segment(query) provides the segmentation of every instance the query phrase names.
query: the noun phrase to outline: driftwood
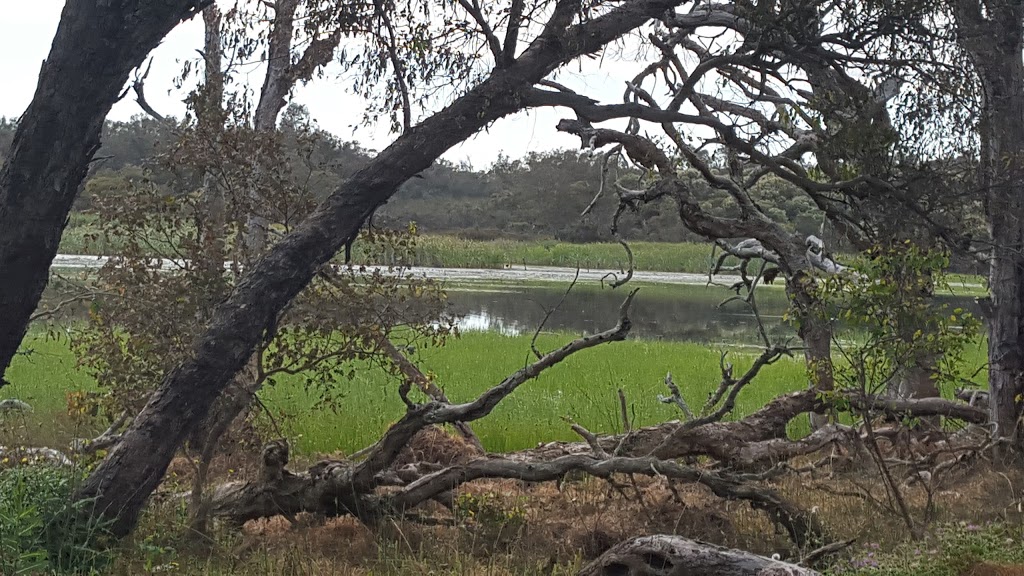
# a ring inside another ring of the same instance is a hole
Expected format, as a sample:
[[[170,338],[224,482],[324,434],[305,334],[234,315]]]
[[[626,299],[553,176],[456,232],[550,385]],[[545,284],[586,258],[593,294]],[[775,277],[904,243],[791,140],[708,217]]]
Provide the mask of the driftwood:
[[[330,516],[350,514],[370,523],[383,516],[401,516],[422,503],[436,499],[443,502],[451,491],[469,481],[485,478],[511,478],[532,482],[555,481],[572,472],[581,471],[595,477],[608,478],[615,474],[628,474],[656,476],[703,484],[720,498],[747,501],[755,508],[762,510],[777,524],[784,528],[798,547],[824,539],[824,531],[813,515],[786,501],[773,490],[758,486],[739,477],[653,458],[601,457],[583,454],[564,456],[548,461],[524,461],[492,456],[477,458],[465,463],[447,467],[410,465],[396,470],[381,470],[372,480],[370,489],[355,482],[357,465],[343,461],[322,461],[301,473],[293,473],[285,469],[288,455],[286,444],[274,441],[263,450],[264,470],[259,481],[230,483],[219,487],[211,496],[211,514],[238,525],[248,520],[278,515],[290,518],[303,511]],[[371,488],[396,485],[402,487],[385,495],[376,494]]]
[[[817,576],[819,572],[796,565],[742,551],[722,547],[673,535],[655,535],[635,538],[617,544],[581,570],[578,576]]]

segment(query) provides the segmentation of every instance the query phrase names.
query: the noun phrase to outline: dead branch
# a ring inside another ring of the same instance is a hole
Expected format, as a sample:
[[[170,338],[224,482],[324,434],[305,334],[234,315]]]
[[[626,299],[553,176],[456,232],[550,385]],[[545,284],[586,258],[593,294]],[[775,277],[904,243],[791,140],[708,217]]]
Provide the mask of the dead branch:
[[[666,374],[665,383],[670,392],[670,396],[657,395],[657,399],[662,403],[669,404],[674,404],[678,407],[685,417],[686,421],[693,420],[695,417],[688,405],[682,397],[679,389],[673,380],[670,372]]]
[[[821,541],[823,530],[814,517],[784,500],[772,490],[736,480],[730,476],[651,457],[614,457],[602,459],[589,454],[577,454],[546,461],[523,461],[497,457],[481,458],[428,475],[408,485],[387,499],[389,505],[396,512],[407,510],[439,494],[450,491],[467,482],[483,478],[513,478],[530,482],[554,481],[573,471],[581,471],[595,477],[607,479],[616,474],[632,474],[664,477],[703,484],[718,496],[726,499],[747,501],[755,508],[764,510],[772,520],[784,528],[797,546],[802,547],[810,541]]]
[[[618,236],[617,232],[613,230],[613,233],[616,239],[624,248],[627,254],[628,260],[628,268],[624,277],[619,279],[615,273],[610,272],[601,278],[602,286],[605,279],[610,277],[613,279],[608,285],[613,289],[618,288],[631,280],[634,274],[634,257],[631,249],[627,242]]]
[[[101,450],[105,450],[120,442],[122,435],[120,432],[130,418],[128,412],[122,412],[106,430],[98,436],[90,440],[76,439],[72,441],[71,447],[71,451],[76,454],[91,454]]]
[[[617,160],[622,149],[622,145],[618,144],[603,154],[601,167],[599,189],[589,204],[582,212],[579,216],[584,217],[591,212],[604,192],[607,182],[607,176],[610,166],[610,161],[613,157]]]
[[[387,430],[384,435],[368,452],[364,460],[358,463],[347,461],[323,461],[302,475],[288,472],[273,451],[264,450],[265,476],[275,479],[269,486],[266,480],[244,483],[227,484],[216,489],[211,497],[210,510],[213,515],[226,517],[235,522],[287,512],[293,514],[303,511],[316,511],[327,514],[350,514],[370,523],[386,512],[373,492],[381,483],[381,475],[387,473],[401,452],[418,432],[427,426],[472,421],[486,416],[505,398],[521,385],[575,353],[604,343],[624,340],[632,325],[628,315],[630,305],[637,291],[633,289],[620,306],[618,322],[614,328],[575,340],[547,354],[516,372],[469,403],[453,404],[435,401],[420,405],[411,404],[405,415]]]
[[[573,279],[568,286],[555,306],[545,311],[545,315],[535,331],[531,340],[530,347],[536,358],[541,359],[543,356],[536,347],[536,342],[541,332],[552,314],[560,308],[569,294],[575,286],[578,281],[581,268],[577,267]]]
[[[964,421],[975,424],[988,424],[989,416],[987,411],[975,406],[940,398],[903,399],[869,395],[858,393],[850,393],[846,396],[853,406],[859,410],[864,410],[884,414],[897,420],[907,417],[917,417],[940,416]]]
[[[447,404],[451,404],[444,392],[395,346],[388,337],[384,337],[379,340],[378,345],[403,375],[406,379],[406,386],[415,385],[424,394],[436,402]],[[483,453],[484,449],[479,439],[468,423],[457,421],[452,424],[460,435]]]

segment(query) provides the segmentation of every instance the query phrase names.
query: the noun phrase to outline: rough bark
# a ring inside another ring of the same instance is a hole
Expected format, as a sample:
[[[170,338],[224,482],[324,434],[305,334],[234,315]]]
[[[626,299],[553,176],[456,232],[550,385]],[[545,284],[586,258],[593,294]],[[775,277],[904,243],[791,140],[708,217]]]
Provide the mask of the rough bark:
[[[0,303],[0,382],[22,339],[48,279],[50,264],[55,256],[72,204],[99,144],[104,118],[117,100],[131,72],[174,26],[198,13],[210,0],[118,0],[100,3],[94,0],[71,0],[65,5],[47,60],[43,63],[33,101],[20,119],[5,165],[0,170],[0,278],[3,282]]]
[[[581,570],[578,576],[818,576],[818,572],[807,568],[742,551],[719,546],[673,535],[653,535],[631,539],[617,544]]]
[[[982,86],[982,106],[980,124],[981,157],[980,178],[985,195],[987,216],[994,247],[991,255],[989,284],[991,296],[991,312],[988,318],[990,408],[992,421],[998,425],[997,435],[1020,441],[1019,419],[1022,413],[1024,389],[1024,62],[1021,57],[1024,46],[1024,9],[1018,1],[1005,0],[988,3],[984,14],[977,1],[959,0],[954,7],[961,45],[971,57]]]

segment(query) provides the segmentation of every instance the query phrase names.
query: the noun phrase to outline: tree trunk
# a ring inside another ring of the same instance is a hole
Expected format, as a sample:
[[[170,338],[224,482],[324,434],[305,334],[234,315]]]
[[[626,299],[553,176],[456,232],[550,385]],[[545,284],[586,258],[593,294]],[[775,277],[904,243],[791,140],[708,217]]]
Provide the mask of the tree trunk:
[[[820,576],[819,572],[796,565],[738,550],[727,548],[674,535],[651,535],[632,539],[617,544],[581,570],[578,576]]]
[[[834,378],[831,354],[832,326],[822,303],[813,293],[814,279],[807,272],[801,271],[794,274],[791,280],[787,282],[787,294],[796,312],[799,323],[798,334],[805,346],[805,358],[810,376],[810,388],[819,391],[830,391],[834,389]],[[829,423],[829,414],[813,412],[810,416],[812,430],[820,429]]]
[[[34,99],[20,120],[7,159],[0,173],[0,278],[3,282],[0,300],[0,382],[17,349],[48,280],[50,264],[54,258],[74,200],[99,144],[104,119],[122,90],[131,70],[141,64],[144,58],[176,24],[197,14],[210,0],[119,0],[109,1],[69,0],[66,4],[47,60],[43,63]]]
[[[237,371],[243,367],[261,340],[274,331],[279,313],[312,279],[319,267],[329,260],[375,208],[387,200],[406,180],[430,166],[441,154],[495,120],[522,108],[522,93],[567,61],[594,51],[680,2],[668,0],[638,0],[620,5],[605,15],[566,29],[575,10],[556,9],[544,31],[514,63],[499,69],[449,106],[408,131],[328,197],[305,221],[249,268],[227,300],[218,307],[205,333],[197,338],[190,358],[167,373],[162,383],[117,446],[81,486],[79,497],[94,498],[95,511],[114,521],[110,527],[115,534],[125,535],[134,525],[146,501],[161,480],[172,457],[184,439],[207,416],[208,409]]]
[[[979,127],[981,150],[979,177],[985,194],[987,217],[994,245],[990,265],[991,306],[988,321],[990,408],[992,421],[998,425],[997,435],[1020,442],[1019,424],[1024,392],[1024,62],[1021,57],[1024,46],[1024,9],[1018,1],[1004,0],[987,3],[984,15],[976,1],[962,0],[956,4],[956,19],[961,44],[971,57],[982,85],[982,110]]]

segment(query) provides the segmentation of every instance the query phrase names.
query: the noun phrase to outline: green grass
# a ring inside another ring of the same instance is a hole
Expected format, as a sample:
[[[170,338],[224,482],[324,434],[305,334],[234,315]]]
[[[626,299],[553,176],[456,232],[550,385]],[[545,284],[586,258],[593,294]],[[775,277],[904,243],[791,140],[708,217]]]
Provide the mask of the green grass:
[[[608,270],[624,270],[628,268],[628,258],[622,246],[617,243],[597,243],[577,244],[553,240],[471,240],[449,235],[425,235],[418,238],[414,266],[499,269],[508,266],[548,266]],[[706,274],[712,265],[711,244],[688,242],[675,243],[649,242],[629,242],[633,252],[635,269],[639,271],[678,272]],[[59,252],[73,254],[111,254],[118,248],[92,236],[97,234],[96,216],[90,214],[74,213],[62,237]],[[987,293],[983,286],[984,281],[979,275],[951,274],[948,280],[955,294],[976,296]],[[362,252],[360,243],[353,245],[353,260],[358,263],[370,263]],[[853,257],[845,256],[843,261],[852,261]],[[388,262],[371,262],[376,265]]]
[[[621,387],[627,396],[632,416],[639,425],[652,424],[679,417],[671,406],[658,403],[656,395],[666,393],[663,382],[666,371],[672,371],[688,402],[697,410],[719,380],[718,351],[695,344],[628,340],[581,352],[518,389],[489,416],[472,425],[488,450],[507,451],[530,447],[544,441],[578,439],[563,419],[565,415],[595,432],[613,433],[621,430],[616,391]],[[362,447],[377,439],[386,426],[401,415],[401,404],[397,401],[394,384],[373,371],[362,371],[353,382],[344,385],[349,394],[342,400],[338,416],[294,420],[290,432],[302,435],[298,443],[300,450],[324,452],[337,447],[348,450]],[[529,337],[507,337],[491,333],[471,333],[441,349],[422,351],[421,366],[436,373],[438,382],[453,402],[467,401],[524,365],[529,347]],[[803,363],[786,360],[766,370],[762,378],[741,397],[736,412],[747,414],[780,392],[800,388],[805,381]],[[302,412],[314,400],[295,386],[281,386],[264,393],[265,400],[292,412]],[[544,335],[538,343],[542,350],[554,348],[570,339],[569,335]],[[731,355],[740,370],[752,363],[752,354],[734,351]]]
[[[667,392],[662,381],[670,370],[692,409],[699,410],[719,381],[719,348],[691,343],[632,340],[607,344],[577,354],[519,388],[487,417],[473,424],[486,447],[494,452],[528,448],[540,442],[578,439],[563,419],[566,415],[596,433],[620,432],[616,389],[624,389],[635,425],[650,425],[679,417],[673,406],[659,403],[656,396]],[[356,370],[354,379],[335,383],[336,407],[315,409],[321,394],[305,389],[301,378],[283,378],[260,394],[264,404],[275,413],[289,416],[281,421],[284,433],[291,437],[300,453],[351,452],[371,444],[403,412],[394,381],[379,370],[363,366]],[[33,354],[17,358],[7,376],[14,385],[0,389],[0,398],[19,397],[36,407],[22,422],[34,443],[64,443],[71,437],[85,434],[65,414],[67,392],[95,388],[95,383],[75,366],[75,358],[65,343],[52,341],[36,336],[27,343]],[[469,333],[443,347],[420,350],[418,360],[423,369],[432,371],[452,402],[468,401],[525,364],[531,336],[508,337],[492,333]],[[807,383],[802,359],[798,356],[768,367],[739,395],[734,417],[749,414],[777,395],[802,388]],[[754,361],[755,350],[731,349],[729,356],[738,376]],[[543,334],[539,340],[540,350],[551,350],[573,338],[567,334]],[[968,375],[983,361],[984,349],[978,345],[967,350],[964,372]],[[796,419],[791,433],[802,434],[807,429],[803,418]]]
[[[489,416],[473,425],[488,449],[499,451],[514,450],[557,439],[576,439],[561,417],[568,416],[596,432],[613,433],[621,429],[615,390],[624,388],[636,424],[650,424],[678,417],[671,406],[659,403],[655,396],[665,392],[663,381],[666,372],[671,370],[693,408],[698,409],[719,380],[717,350],[694,344],[630,340],[606,345],[579,353],[520,388]],[[357,371],[354,380],[337,382],[337,411],[312,409],[320,394],[305,389],[299,379],[281,379],[276,386],[265,389],[261,398],[270,409],[295,416],[284,421],[285,433],[295,438],[297,448],[303,452],[353,451],[371,443],[403,412],[394,381],[378,370],[366,368]],[[67,392],[94,388],[94,381],[75,368],[75,359],[65,344],[36,337],[27,342],[33,354],[17,358],[8,375],[13,385],[0,390],[0,398],[18,397],[32,404],[36,411],[25,418],[34,442],[62,441],[81,432],[66,418],[54,418],[65,413]],[[444,347],[420,351],[421,367],[437,374],[437,379],[453,402],[468,401],[523,365],[529,348],[529,336],[507,337],[489,333],[468,333]],[[802,387],[805,381],[803,363],[787,359],[770,368],[738,399],[737,414],[747,414],[778,393]],[[543,335],[539,340],[540,349],[551,349],[571,339],[571,335]],[[730,355],[740,371],[752,362],[752,353],[734,350]]]
[[[449,236],[423,236],[417,240],[417,265],[465,268],[499,268],[509,265],[555,266],[621,270],[628,267],[628,258],[622,246],[616,243],[598,243],[578,244],[549,240],[520,241],[516,240],[470,240]],[[701,243],[675,243],[631,242],[630,247],[634,254],[636,270],[679,272],[706,273],[710,265],[711,244]]]
[[[628,259],[622,246],[616,243],[575,244],[551,240],[520,241],[516,240],[469,240],[452,236],[426,235],[418,238],[415,264],[421,266],[468,268],[501,268],[507,265],[523,265],[573,267],[608,269],[625,269],[628,265]],[[711,245],[702,243],[670,243],[636,242],[631,244],[637,270],[704,273],[709,269]],[[98,233],[94,215],[74,214],[61,240],[60,252],[74,254],[109,253],[117,247],[100,241],[92,241],[89,236]],[[366,260],[357,242],[353,247],[353,260],[362,263]]]

